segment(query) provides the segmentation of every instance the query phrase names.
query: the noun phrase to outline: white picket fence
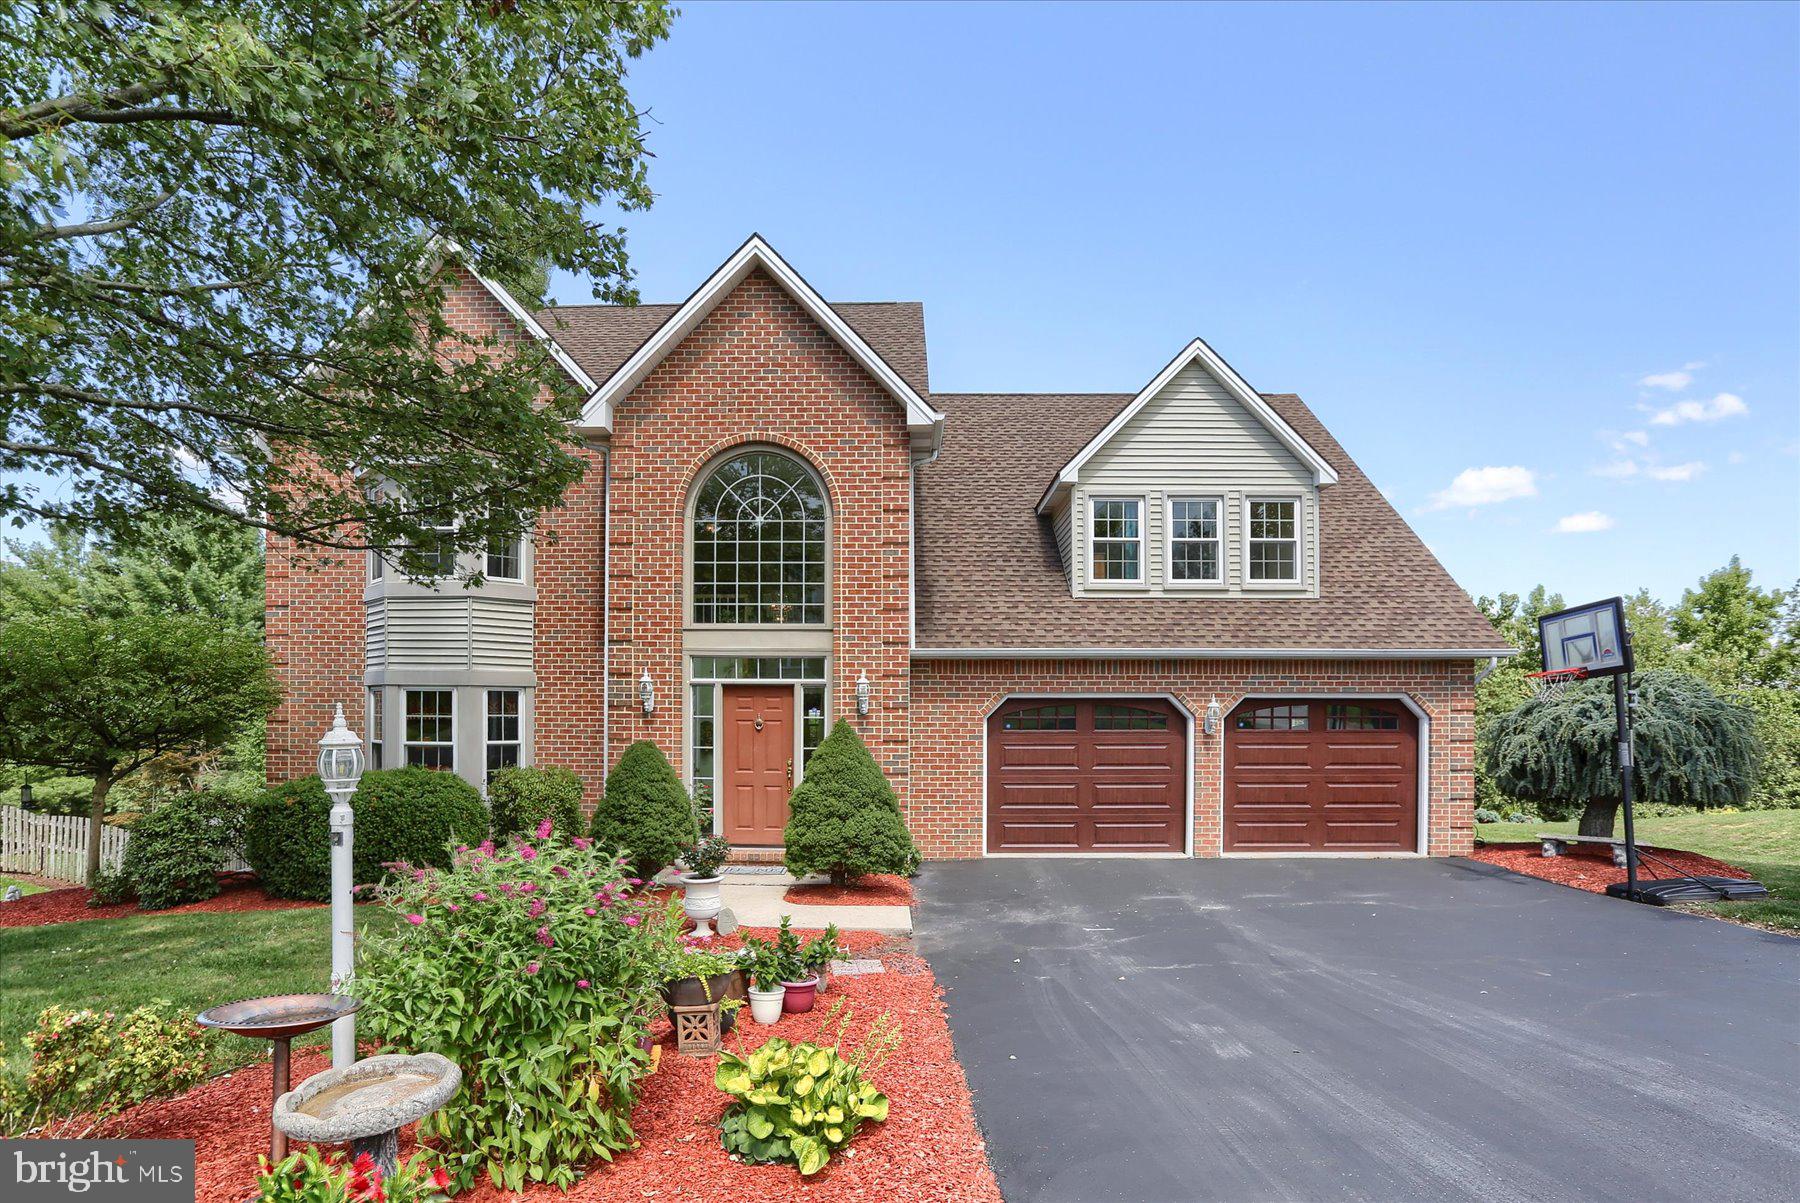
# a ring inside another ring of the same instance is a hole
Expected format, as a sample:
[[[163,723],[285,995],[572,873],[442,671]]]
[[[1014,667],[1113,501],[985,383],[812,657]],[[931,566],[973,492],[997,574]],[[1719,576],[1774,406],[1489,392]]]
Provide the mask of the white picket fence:
[[[0,806],[0,872],[25,873],[78,884],[85,880],[90,820],[84,817],[36,814],[13,805]],[[116,870],[120,865],[131,833],[125,828],[103,825],[101,840],[102,870]],[[235,853],[224,867],[233,871],[247,871],[250,866]]]

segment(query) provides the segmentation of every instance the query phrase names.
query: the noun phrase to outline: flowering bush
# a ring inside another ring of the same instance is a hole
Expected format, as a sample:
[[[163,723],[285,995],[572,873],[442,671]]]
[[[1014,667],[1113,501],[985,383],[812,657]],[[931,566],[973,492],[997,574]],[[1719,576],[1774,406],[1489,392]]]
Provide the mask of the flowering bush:
[[[33,1061],[26,1083],[26,1102],[40,1116],[90,1113],[98,1116],[111,1115],[148,1098],[181,1093],[207,1077],[204,1037],[188,1015],[176,1012],[166,1000],[156,1000],[119,1018],[114,1012],[53,1006],[42,1011],[36,1029],[24,1037]]]
[[[583,1165],[633,1146],[630,1118],[639,1078],[649,1072],[647,1025],[660,1008],[659,930],[665,915],[633,891],[643,883],[628,876],[621,857],[585,838],[555,839],[549,820],[507,847],[459,848],[446,870],[398,868],[376,894],[399,919],[390,932],[365,936],[354,991],[363,1001],[363,1031],[392,1050],[440,1053],[461,1066],[464,1088],[421,1129],[440,1138],[456,1189],[468,1186],[484,1166],[496,1184],[515,1191],[530,1180],[566,1187],[576,1181]]]
[[[323,1153],[310,1145],[271,1168],[266,1157],[261,1157],[257,1182],[261,1203],[402,1203],[427,1203],[444,1198],[451,1180],[444,1168],[426,1169],[426,1154],[421,1152],[385,1180],[370,1157],[364,1153],[349,1163],[338,1153]]]

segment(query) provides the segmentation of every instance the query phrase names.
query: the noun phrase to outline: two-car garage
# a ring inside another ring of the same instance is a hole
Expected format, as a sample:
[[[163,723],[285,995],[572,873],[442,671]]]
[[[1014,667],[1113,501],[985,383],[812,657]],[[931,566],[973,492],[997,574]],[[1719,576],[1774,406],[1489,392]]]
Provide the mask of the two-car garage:
[[[986,845],[988,853],[1180,853],[1188,849],[1191,718],[1164,697],[1010,697],[991,714],[987,726]],[[1420,723],[1410,707],[1394,699],[1309,697],[1246,699],[1224,717],[1221,781],[1222,850],[1228,853],[1409,852],[1418,850]]]

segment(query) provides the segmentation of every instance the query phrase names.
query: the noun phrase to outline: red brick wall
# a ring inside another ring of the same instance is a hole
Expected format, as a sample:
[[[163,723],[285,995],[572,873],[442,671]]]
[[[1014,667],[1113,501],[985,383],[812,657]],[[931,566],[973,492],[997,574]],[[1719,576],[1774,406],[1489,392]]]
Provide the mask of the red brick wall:
[[[266,775],[271,784],[315,772],[319,739],[330,726],[334,704],[343,703],[350,726],[362,731],[365,690],[362,679],[364,648],[363,586],[367,570],[363,553],[319,553],[299,550],[291,540],[270,534],[265,547],[265,641],[285,696],[268,720]]]
[[[903,409],[779,286],[758,271],[745,280],[615,409],[613,454],[611,638],[611,750],[614,761],[633,740],[653,739],[682,770],[687,734],[682,665],[686,504],[699,475],[720,454],[738,445],[758,443],[783,446],[808,461],[825,483],[831,506],[832,711],[851,718],[902,795],[908,778],[910,444]],[[865,671],[875,690],[870,716],[856,719],[853,682]],[[647,670],[655,685],[656,713],[645,718],[637,701],[638,680]]]
[[[909,824],[925,855],[935,858],[974,857],[983,853],[983,751],[987,715],[1008,694],[1071,692],[1134,692],[1171,694],[1199,719],[1215,696],[1225,715],[1247,694],[1336,692],[1404,693],[1430,717],[1428,847],[1430,855],[1465,855],[1473,845],[1473,665],[1463,661],[1182,661],[920,661],[913,669],[913,783],[908,806]],[[1218,856],[1222,839],[1220,805],[1223,731],[1211,737],[1195,730],[1194,851],[1199,856]]]

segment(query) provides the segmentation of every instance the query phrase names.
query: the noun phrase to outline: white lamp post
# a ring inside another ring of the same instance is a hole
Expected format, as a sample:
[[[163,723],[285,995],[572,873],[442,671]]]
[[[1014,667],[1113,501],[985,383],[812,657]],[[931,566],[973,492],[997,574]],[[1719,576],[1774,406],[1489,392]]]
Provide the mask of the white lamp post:
[[[331,846],[331,991],[340,992],[353,973],[355,936],[352,889],[353,813],[350,802],[365,765],[361,739],[346,727],[343,705],[337,704],[332,727],[319,742],[318,772],[332,803],[329,819]],[[332,1026],[332,1062],[335,1069],[348,1068],[356,1059],[354,1015],[335,1020]]]

